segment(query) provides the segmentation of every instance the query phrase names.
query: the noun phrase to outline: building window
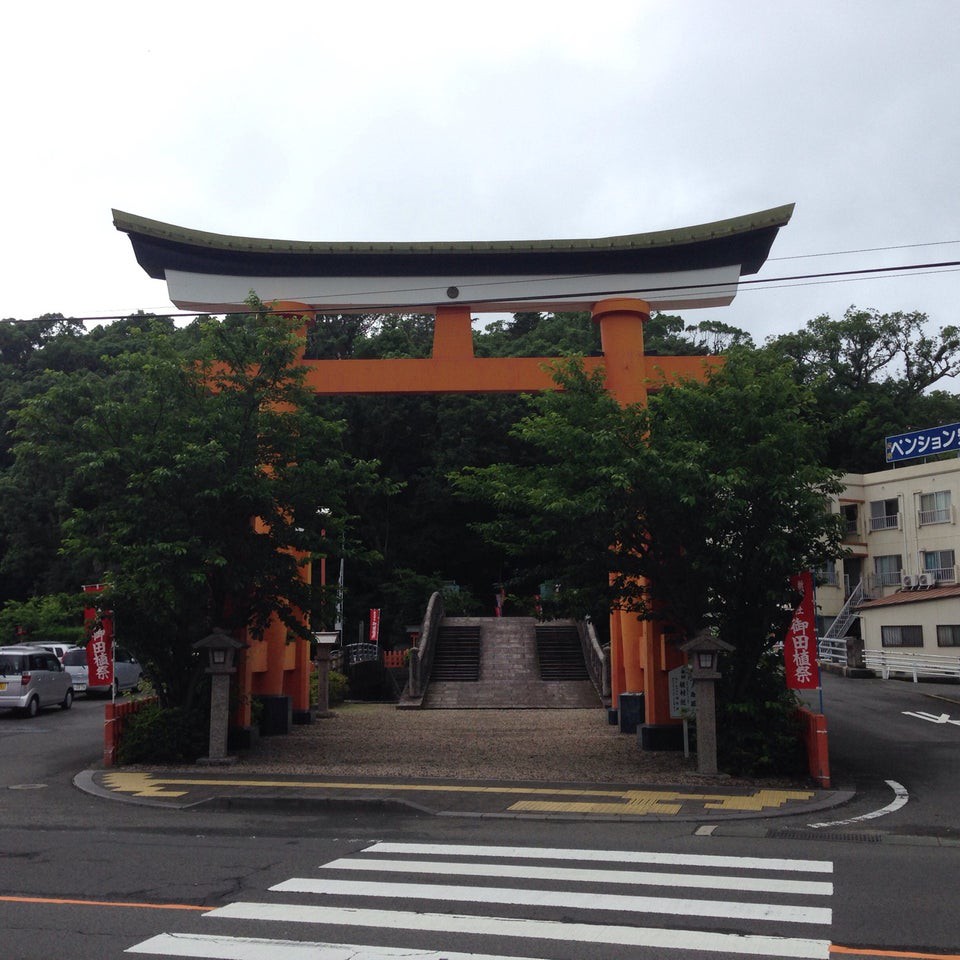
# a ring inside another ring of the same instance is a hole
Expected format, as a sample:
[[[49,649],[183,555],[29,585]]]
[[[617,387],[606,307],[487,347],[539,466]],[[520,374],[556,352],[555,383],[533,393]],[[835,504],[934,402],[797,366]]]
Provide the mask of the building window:
[[[858,533],[858,509],[856,504],[842,504],[840,508],[841,515],[844,519],[845,531],[847,537],[854,536]]]
[[[815,574],[815,581],[817,585],[838,586],[839,581],[836,562],[830,561],[817,567]]]
[[[884,586],[899,586],[901,581],[902,569],[901,555],[886,555],[874,557],[874,570],[877,584]]]
[[[922,494],[920,497],[919,524],[922,525],[952,522],[951,492],[947,490],[928,494]]]
[[[899,525],[899,502],[897,498],[875,501],[870,502],[870,531],[890,529],[897,529]]]
[[[955,555],[954,550],[927,551],[923,553],[924,566],[923,571],[939,582],[951,583],[956,581]]]
[[[938,647],[960,647],[960,624],[952,625],[937,625],[937,643]]]
[[[923,634],[921,625],[902,625],[900,626],[881,626],[881,638],[883,647],[923,647]]]

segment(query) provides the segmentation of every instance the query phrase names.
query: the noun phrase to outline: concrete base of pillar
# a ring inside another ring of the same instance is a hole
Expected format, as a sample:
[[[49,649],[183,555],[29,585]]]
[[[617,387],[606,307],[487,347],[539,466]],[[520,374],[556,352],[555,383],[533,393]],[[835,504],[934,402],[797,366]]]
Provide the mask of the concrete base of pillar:
[[[254,694],[254,701],[261,703],[260,734],[264,736],[281,735],[289,733],[292,725],[292,698],[287,695],[265,694]]]
[[[671,724],[643,724],[638,727],[638,743],[641,749],[653,751],[662,750],[678,751],[683,749],[683,726]]]
[[[314,718],[314,712],[310,710],[292,710],[292,721],[294,725],[303,725],[312,723]]]
[[[197,765],[210,766],[227,766],[236,763],[239,757],[232,755],[219,758],[201,757],[196,760]]]
[[[244,750],[252,748],[258,742],[260,734],[257,728],[250,726],[234,726],[229,728],[228,733],[228,750]]]

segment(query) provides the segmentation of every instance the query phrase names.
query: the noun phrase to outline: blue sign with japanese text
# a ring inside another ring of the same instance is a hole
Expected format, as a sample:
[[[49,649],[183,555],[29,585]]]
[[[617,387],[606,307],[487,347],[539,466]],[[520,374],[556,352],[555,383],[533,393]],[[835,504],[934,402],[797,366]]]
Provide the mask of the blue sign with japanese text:
[[[955,451],[960,453],[960,423],[925,429],[885,438],[885,458],[888,463]]]

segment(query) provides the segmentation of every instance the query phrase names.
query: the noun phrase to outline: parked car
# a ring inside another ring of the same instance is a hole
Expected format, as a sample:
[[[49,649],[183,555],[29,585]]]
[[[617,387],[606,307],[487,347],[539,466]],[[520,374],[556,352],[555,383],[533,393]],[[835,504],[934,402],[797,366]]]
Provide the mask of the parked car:
[[[88,684],[87,650],[79,647],[67,651],[64,656],[64,668],[73,676],[75,693],[85,692],[87,696],[111,694],[110,684]],[[142,675],[142,667],[129,653],[120,647],[116,647],[114,653],[115,658],[114,671],[114,686],[117,694],[136,688]]]
[[[77,695],[87,692],[88,680],[87,653],[83,647],[75,647],[66,651],[63,657],[63,668],[72,676],[74,691]]]
[[[74,690],[71,675],[66,672],[55,654],[38,646],[26,645],[0,646],[0,708],[14,708],[33,718],[44,707],[59,705],[64,711],[71,708],[74,697]]]
[[[42,641],[29,644],[33,646],[37,646],[54,653],[63,664],[66,651],[77,649],[82,649],[75,645],[58,642],[50,642]]]

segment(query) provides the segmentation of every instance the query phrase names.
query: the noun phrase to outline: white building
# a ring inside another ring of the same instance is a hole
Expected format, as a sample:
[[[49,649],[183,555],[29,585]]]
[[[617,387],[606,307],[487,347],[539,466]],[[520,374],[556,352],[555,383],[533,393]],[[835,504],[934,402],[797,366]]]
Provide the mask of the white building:
[[[820,571],[817,599],[822,626],[821,636],[844,632],[849,623],[851,635],[847,646],[851,665],[858,665],[860,648],[867,651],[894,650],[918,654],[960,655],[960,579],[957,566],[960,559],[960,527],[957,523],[957,508],[960,503],[960,458],[924,463],[913,463],[870,474],[845,474],[845,490],[834,506],[846,519],[847,533],[844,543],[849,555]],[[860,636],[857,640],[853,617],[860,619]]]

